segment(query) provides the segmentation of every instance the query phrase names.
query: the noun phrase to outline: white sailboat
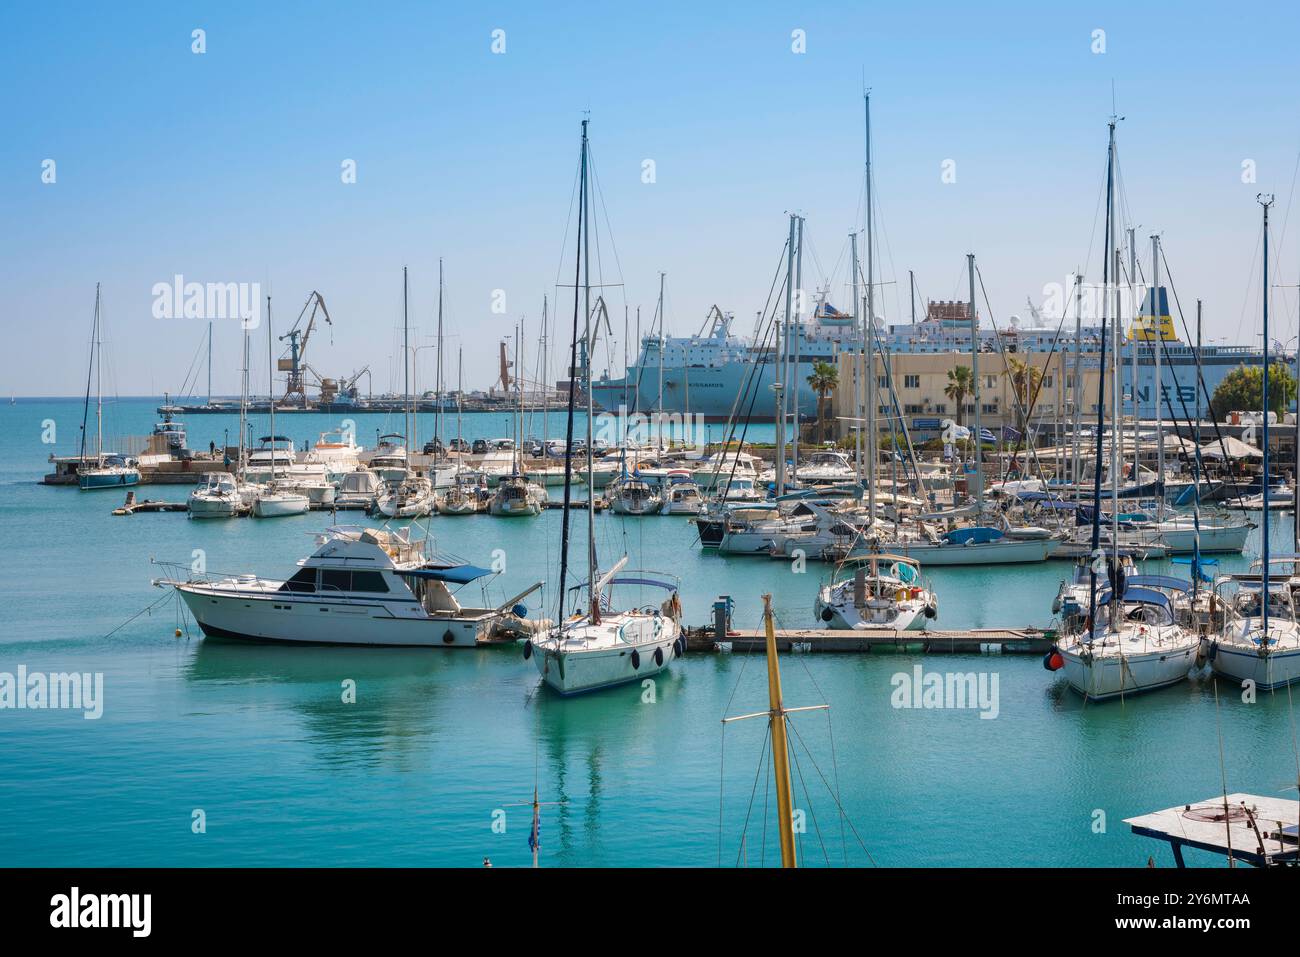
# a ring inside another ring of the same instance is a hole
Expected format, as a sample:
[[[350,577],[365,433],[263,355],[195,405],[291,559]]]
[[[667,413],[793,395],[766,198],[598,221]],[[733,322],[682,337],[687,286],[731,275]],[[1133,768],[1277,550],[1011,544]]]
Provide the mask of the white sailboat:
[[[1098,546],[1101,517],[1101,484],[1099,473],[1093,480],[1093,542],[1096,549],[1090,571],[1087,612],[1079,628],[1064,633],[1045,662],[1050,670],[1062,669],[1070,686],[1087,699],[1101,701],[1166,687],[1181,682],[1198,663],[1199,639],[1188,620],[1178,613],[1175,601],[1180,591],[1190,591],[1193,586],[1172,580],[1139,576],[1129,579],[1124,576],[1118,543],[1108,557]],[[1111,359],[1112,415],[1120,415],[1118,311],[1110,318],[1110,296],[1103,298],[1100,393],[1104,388],[1107,371],[1107,325],[1108,317]],[[1107,199],[1104,250],[1112,250],[1114,202],[1114,122],[1110,122],[1107,158]],[[1118,441],[1111,441],[1112,542],[1119,543]],[[1105,402],[1098,395],[1097,462],[1101,462],[1101,441]],[[1107,252],[1102,288],[1111,289],[1112,257]],[[1119,251],[1115,249],[1113,267],[1118,274]]]
[[[277,479],[277,461],[273,450],[270,466],[271,481],[257,490],[252,499],[252,514],[258,518],[281,517],[305,514],[310,508],[310,498],[289,486],[281,486]],[[275,429],[274,372],[272,333],[271,298],[267,295],[268,370],[270,427],[273,449]]]
[[[93,369],[96,386],[96,446],[93,465],[87,464],[86,449],[85,420],[89,405],[89,382],[86,397],[86,409],[83,413],[80,460],[77,471],[78,485],[81,490],[98,490],[108,488],[122,488],[138,485],[141,480],[141,473],[134,463],[125,456],[106,453],[103,447],[102,339],[102,324],[100,286],[97,282],[93,325],[91,369]]]
[[[938,616],[938,601],[932,588],[921,581],[921,567],[917,561],[901,556],[881,553],[854,560],[837,567],[837,574],[819,590],[814,606],[815,617],[828,628],[856,630],[881,629],[896,631],[923,631],[928,622]],[[852,566],[852,574],[844,578],[838,574],[846,566]]]
[[[1300,680],[1300,624],[1297,620],[1295,598],[1300,582],[1300,557],[1293,555],[1272,556],[1270,552],[1269,502],[1266,496],[1263,503],[1261,558],[1251,566],[1256,575],[1233,575],[1215,584],[1217,594],[1230,582],[1237,586],[1237,593],[1226,600],[1225,620],[1219,637],[1209,644],[1208,654],[1214,673],[1240,682],[1251,681],[1258,690],[1275,690]],[[1260,195],[1263,212],[1263,383],[1262,448],[1264,452],[1261,488],[1270,489],[1269,446],[1269,294],[1269,244],[1268,213],[1273,197]],[[1294,544],[1300,552],[1300,514],[1296,515]],[[1274,565],[1284,567],[1281,575],[1274,576]],[[1300,464],[1300,443],[1295,453]]]
[[[228,473],[208,473],[204,483],[197,486],[190,494],[188,500],[188,515],[194,519],[217,518],[227,518],[247,514],[249,508],[245,501],[234,476]]]
[[[681,610],[676,579],[652,571],[621,574],[627,563],[627,555],[602,574],[596,566],[594,495],[587,498],[587,579],[572,590],[587,599],[571,613],[567,612],[570,595],[567,587],[571,483],[564,483],[564,500],[558,597],[561,612],[555,625],[525,645],[525,657],[532,657],[547,686],[564,695],[587,692],[649,678],[666,668],[672,659],[686,651],[680,624]],[[591,489],[593,412],[590,382],[591,317],[588,226],[589,210],[587,119],[582,120],[582,132],[578,242],[575,271],[582,271],[581,290],[575,281],[573,331],[570,367],[582,373],[587,399],[586,468]],[[639,604],[623,612],[613,609],[613,589],[620,584],[633,589],[654,588],[665,596],[661,603]],[[571,474],[575,388],[570,378],[565,463],[566,475]],[[579,371],[578,348],[579,338],[578,311],[581,306],[585,320],[583,363]]]

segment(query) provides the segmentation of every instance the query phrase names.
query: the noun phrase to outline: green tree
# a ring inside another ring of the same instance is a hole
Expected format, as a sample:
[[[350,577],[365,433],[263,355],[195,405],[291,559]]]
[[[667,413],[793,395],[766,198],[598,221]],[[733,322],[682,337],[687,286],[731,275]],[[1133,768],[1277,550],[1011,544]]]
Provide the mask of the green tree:
[[[1013,393],[1017,399],[1016,410],[1017,429],[1022,434],[1026,432],[1028,414],[1032,403],[1036,400],[1036,394],[1042,378],[1042,371],[1031,362],[1017,355],[1008,355],[1006,365]]]
[[[947,371],[948,383],[944,389],[944,395],[956,404],[956,411],[954,420],[957,425],[963,425],[964,408],[967,398],[973,396],[974,390],[974,383],[972,371],[969,367],[959,366]]]
[[[1259,412],[1263,405],[1263,366],[1249,366],[1241,365],[1227,374],[1216,389],[1211,399],[1211,411],[1216,421],[1224,421],[1231,411]],[[1284,363],[1271,363],[1269,377],[1269,410],[1281,416],[1296,397],[1297,381]]]
[[[819,441],[825,440],[825,415],[827,395],[838,386],[838,369],[834,364],[823,361],[816,361],[807,380],[810,386],[817,393],[817,432]]]

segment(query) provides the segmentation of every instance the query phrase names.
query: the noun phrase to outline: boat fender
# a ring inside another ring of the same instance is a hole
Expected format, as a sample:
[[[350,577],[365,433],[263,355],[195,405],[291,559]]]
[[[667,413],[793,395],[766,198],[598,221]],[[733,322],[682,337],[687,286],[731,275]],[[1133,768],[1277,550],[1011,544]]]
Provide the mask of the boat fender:
[[[1043,661],[1043,665],[1046,670],[1053,672],[1061,669],[1064,663],[1063,659],[1059,652],[1052,650],[1045,654]]]
[[[820,615],[822,621],[829,623],[834,618],[834,613],[832,609],[828,607],[823,609]]]
[[[522,603],[518,603],[513,606],[511,610],[514,615],[519,618],[526,618],[528,613],[528,609],[526,605]]]
[[[1061,610],[1061,605],[1062,603],[1061,596],[1058,592],[1057,596],[1054,600],[1052,606],[1052,614],[1059,614]]]
[[[683,636],[679,636],[675,641],[676,653],[678,657],[684,656],[687,650],[687,639]]]
[[[937,617],[937,608],[932,603],[924,607],[924,616],[928,619],[933,619]]]
[[[533,645],[531,640],[525,641],[523,656],[525,660],[529,660],[533,653]]]
[[[1217,658],[1218,644],[1217,640],[1210,643],[1210,644],[1207,656],[1207,660],[1212,663]]]
[[[635,648],[631,653],[631,662],[635,670],[640,668],[640,657],[639,653]]]
[[[656,648],[654,655],[654,659],[657,666],[662,667],[664,663],[664,657],[662,648]]]

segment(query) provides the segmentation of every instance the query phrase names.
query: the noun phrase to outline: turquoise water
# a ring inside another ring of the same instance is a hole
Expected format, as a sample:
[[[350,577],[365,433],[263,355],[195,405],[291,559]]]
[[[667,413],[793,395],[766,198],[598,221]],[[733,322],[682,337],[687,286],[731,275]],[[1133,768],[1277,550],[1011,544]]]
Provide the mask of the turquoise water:
[[[761,657],[690,655],[659,679],[653,704],[638,686],[566,700],[542,690],[536,668],[510,647],[459,652],[261,647],[207,642],[181,620],[172,599],[105,637],[162,595],[149,581],[164,572],[150,558],[188,563],[198,548],[211,571],[283,573],[312,548],[311,533],[330,523],[328,513],[271,521],[190,522],[182,513],[112,517],[120,495],[39,486],[50,448],[40,442],[44,419],[55,419],[67,452],[80,419],[80,403],[24,399],[0,409],[0,581],[0,670],[103,672],[104,715],[91,721],[72,711],[0,710],[0,865],[478,865],[486,855],[497,867],[528,864],[528,802],[536,780],[543,808],[543,865],[700,865],[775,862],[777,854],[767,770],[756,778],[766,722],[719,723],[722,716],[766,708],[766,680]],[[796,806],[806,811],[803,862],[896,865],[1143,865],[1150,854],[1169,865],[1164,846],[1130,835],[1123,817],[1211,796],[1221,789],[1217,726],[1221,724],[1229,789],[1277,795],[1297,779],[1286,693],[1246,706],[1231,687],[1202,679],[1125,703],[1086,706],[1033,656],[795,655],[781,658],[788,705],[831,704],[829,711],[796,715]],[[762,592],[771,591],[781,624],[808,625],[820,569],[797,575],[784,563],[703,553],[685,517],[601,517],[595,523],[603,556],[627,549],[636,564],[680,575],[686,619],[703,624],[718,594],[734,596],[738,625],[757,626]],[[1051,602],[1066,564],[931,571],[943,626],[1049,625]],[[557,573],[558,511],[530,520],[432,518],[437,545],[480,563],[502,548],[507,568],[489,594],[498,600]],[[998,716],[987,721],[972,710],[902,710],[891,707],[891,677],[918,664],[928,671],[982,672],[999,680]],[[154,420],[151,402],[131,400],[115,409],[122,433],[146,433]],[[339,416],[277,418],[277,429],[302,441],[337,423]],[[204,447],[228,425],[215,416],[190,419],[191,445]],[[466,416],[467,437],[509,435],[507,420]],[[188,489],[154,485],[140,495],[179,501]],[[392,424],[357,416],[359,437]],[[206,815],[206,834],[191,833],[196,808]],[[356,681],[356,703],[341,701],[346,679]],[[831,792],[837,788],[845,811],[843,825]],[[1105,813],[1105,833],[1094,833],[1097,811]]]

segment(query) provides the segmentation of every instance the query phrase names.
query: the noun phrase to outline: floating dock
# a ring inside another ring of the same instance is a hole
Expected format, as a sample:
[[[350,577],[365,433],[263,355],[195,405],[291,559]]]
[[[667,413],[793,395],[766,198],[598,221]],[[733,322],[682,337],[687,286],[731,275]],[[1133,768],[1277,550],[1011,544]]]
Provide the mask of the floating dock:
[[[883,653],[894,652],[940,654],[983,654],[998,653],[1043,654],[1050,650],[1058,635],[1052,630],[998,628],[953,630],[900,631],[885,629],[842,630],[810,628],[806,629],[778,629],[775,634],[778,652],[801,651],[832,653]],[[762,653],[765,649],[764,631],[728,629],[724,636],[712,627],[687,630],[688,649],[694,651],[716,650],[725,644],[735,653]]]
[[[171,512],[188,512],[188,504],[183,502],[172,502],[153,500],[134,501],[130,496],[123,506],[113,509],[112,514],[116,516],[131,515],[146,513]]]
[[[1270,867],[1296,863],[1300,858],[1300,801],[1237,793],[1216,797],[1127,819],[1133,833],[1169,842],[1177,867],[1186,867],[1181,850],[1185,846],[1200,849],[1259,867]]]

